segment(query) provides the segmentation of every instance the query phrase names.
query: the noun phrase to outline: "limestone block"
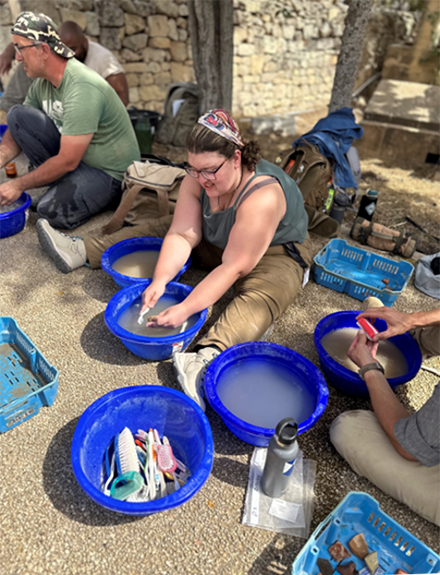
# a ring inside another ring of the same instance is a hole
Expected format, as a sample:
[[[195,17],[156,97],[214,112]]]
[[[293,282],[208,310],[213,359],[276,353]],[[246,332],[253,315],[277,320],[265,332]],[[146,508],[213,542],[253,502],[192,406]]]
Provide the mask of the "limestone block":
[[[173,82],[188,82],[192,80],[192,72],[191,74],[192,69],[188,66],[182,63],[176,62],[171,62],[171,74]]]
[[[171,54],[173,60],[179,62],[184,62],[187,58],[188,55],[187,50],[187,44],[184,42],[171,42],[170,50]]]
[[[160,87],[153,83],[153,84],[146,86],[141,86],[138,88],[140,97],[143,100],[161,100],[165,98],[168,90],[164,87]]]
[[[85,31],[86,35],[91,36],[99,36],[100,32],[99,18],[97,14],[93,12],[86,12],[86,19],[87,21]]]
[[[320,31],[320,36],[323,38],[327,38],[331,33],[331,27],[329,23],[328,22],[324,22],[321,27],[319,33]]]
[[[186,18],[178,17],[176,21],[176,22],[178,28],[187,29],[188,23]]]
[[[234,44],[239,45],[241,44],[248,39],[248,31],[246,28],[239,26],[234,26],[233,35],[234,40]]]
[[[61,22],[58,9],[56,8],[55,3],[51,0],[38,0],[38,11],[48,16],[59,26]],[[35,11],[36,9],[35,0],[22,0],[21,4],[21,8],[18,12],[25,11]]]
[[[165,72],[169,72],[171,70],[171,66],[170,62],[163,62],[161,65],[161,70]]]
[[[124,47],[135,52],[142,49],[146,47],[148,38],[147,34],[134,34],[124,38],[122,43]]]
[[[171,0],[156,0],[155,5],[155,12],[159,14],[164,14],[172,18],[176,18],[179,14],[179,7]]]
[[[1,26],[0,29],[0,52],[2,52],[11,41],[11,32],[10,34],[11,26],[9,25],[7,26]],[[3,75],[2,80],[5,85],[4,81],[5,77]]]
[[[242,112],[245,117],[254,117],[258,115],[260,115],[256,106],[252,104],[253,105],[247,105],[242,107]]]
[[[179,39],[176,21],[177,20],[169,18],[168,23],[168,36],[171,40],[178,41]]]
[[[262,73],[264,65],[265,59],[264,55],[260,54],[255,54],[251,56],[250,61],[251,61],[250,66],[250,73],[253,75],[258,75]]]
[[[101,27],[100,36],[100,42],[102,45],[110,50],[120,50],[122,46],[121,38],[117,29],[108,27]]]
[[[261,81],[266,84],[272,84],[272,83],[276,77],[276,73],[263,73],[261,77]]]
[[[154,61],[158,62],[162,62],[165,61],[166,52],[164,50],[147,47],[143,51],[143,57],[146,62]]]
[[[189,15],[187,6],[185,4],[181,4],[179,7],[178,14],[179,12],[179,16],[184,17],[188,17],[188,15]]]
[[[140,75],[140,85],[150,85],[154,83],[154,75],[150,73],[144,73]]]
[[[140,32],[145,32],[145,21],[143,17],[132,14],[126,13],[124,14],[125,24],[125,31],[126,35],[131,35],[136,34]]]
[[[93,0],[57,0],[56,4],[59,9],[64,7],[69,8],[73,10],[86,11],[92,11],[94,7],[93,4]]]
[[[133,4],[134,4],[136,12],[134,12],[141,16],[145,18],[149,16],[154,13],[154,5],[148,0],[134,0]]]
[[[155,83],[160,86],[168,86],[171,82],[172,81],[171,74],[170,72],[161,72],[157,74],[156,74],[154,78]]]
[[[138,62],[142,60],[142,54],[139,54],[133,51],[126,48],[125,48],[121,50],[120,54],[123,61],[128,62]]]
[[[284,25],[282,28],[282,30],[283,38],[287,40],[292,40],[294,36],[295,32],[295,26],[291,25]]]
[[[148,21],[149,33],[151,37],[167,37],[168,31],[168,18],[163,15],[154,15],[152,16],[148,16]]]
[[[236,48],[236,53],[241,56],[249,56],[253,54],[254,54],[255,49],[253,44],[244,43],[239,45]]]
[[[131,87],[133,88],[129,88],[129,100],[131,105],[133,105],[138,102],[139,102],[139,91],[138,87]]]
[[[156,37],[154,38],[150,38],[149,43],[148,41],[148,46],[152,48],[165,49],[163,50],[169,49],[171,44],[171,40],[169,38],[165,37]]]
[[[137,62],[135,63],[128,63],[123,66],[125,73],[141,73],[145,72],[147,68],[147,64],[144,62]]]
[[[0,6],[0,23],[4,26],[9,26],[14,24],[14,19],[13,19],[11,11],[8,4],[4,4]]]
[[[155,74],[159,73],[161,70],[161,65],[157,62],[153,62],[155,61],[147,63],[147,72],[149,72]]]
[[[132,0],[120,0],[120,5],[122,9],[125,13],[136,15],[138,14],[138,12]]]
[[[84,32],[87,24],[87,18],[85,13],[80,11],[61,8],[59,12],[60,12],[61,21],[64,22],[69,21],[73,21],[77,23]]]
[[[178,40],[184,42],[186,42],[188,39],[188,34],[187,30],[181,29],[179,27],[178,32]]]
[[[274,37],[270,36],[266,36],[264,39],[264,52],[267,54],[275,54],[277,51],[277,39]]]
[[[303,37],[305,41],[314,37],[314,32],[315,28],[312,24],[308,24],[304,26],[303,33]]]
[[[138,74],[134,73],[129,73],[131,74],[126,74],[127,83],[129,87],[134,87],[138,86],[140,82],[139,83],[140,78]]]
[[[247,76],[246,74],[243,78],[245,84],[253,84],[258,82],[259,78],[258,76],[254,76],[249,74]]]
[[[295,26],[296,30],[302,30],[304,27],[305,23],[306,23],[304,18],[298,17],[297,17],[295,21]]]
[[[278,62],[277,62],[273,60],[266,60],[264,63],[263,68],[263,72],[275,72],[278,70],[279,66]]]
[[[333,35],[337,37],[341,37],[343,33],[343,24],[339,23],[332,23],[332,27]]]
[[[332,6],[329,11],[328,16],[328,21],[330,21],[330,22],[339,18],[341,14],[341,10],[336,6]]]
[[[276,42],[276,52],[281,55],[282,54],[284,54],[287,48],[287,43],[285,39],[281,37],[277,37]]]
[[[95,10],[99,16],[101,26],[114,27],[120,27],[124,25],[124,12],[116,2],[105,0],[95,0]]]

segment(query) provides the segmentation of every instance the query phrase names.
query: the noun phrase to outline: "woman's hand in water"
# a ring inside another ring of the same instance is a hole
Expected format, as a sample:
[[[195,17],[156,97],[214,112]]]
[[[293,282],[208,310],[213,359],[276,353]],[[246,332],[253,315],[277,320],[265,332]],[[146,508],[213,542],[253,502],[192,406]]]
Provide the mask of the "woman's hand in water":
[[[165,289],[165,285],[161,282],[153,281],[145,290],[142,295],[142,307],[140,313],[142,313],[147,309],[153,309],[159,299],[164,293]]]
[[[347,356],[359,367],[362,367],[367,364],[374,362],[378,346],[378,344],[368,340],[365,334],[360,329],[347,352]]]
[[[154,317],[154,321],[148,322],[147,327],[158,327],[175,328],[180,326],[188,319],[189,315],[186,307],[184,302],[170,307]]]

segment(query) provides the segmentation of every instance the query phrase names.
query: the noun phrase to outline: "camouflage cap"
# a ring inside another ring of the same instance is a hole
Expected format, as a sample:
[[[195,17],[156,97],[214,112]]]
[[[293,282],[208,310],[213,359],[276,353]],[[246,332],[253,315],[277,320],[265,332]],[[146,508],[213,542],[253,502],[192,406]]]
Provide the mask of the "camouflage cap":
[[[65,58],[72,58],[76,53],[63,43],[62,43],[58,32],[58,28],[51,18],[43,14],[35,13],[27,11],[20,14],[10,32],[14,35],[18,35],[39,42],[46,43],[56,54]]]

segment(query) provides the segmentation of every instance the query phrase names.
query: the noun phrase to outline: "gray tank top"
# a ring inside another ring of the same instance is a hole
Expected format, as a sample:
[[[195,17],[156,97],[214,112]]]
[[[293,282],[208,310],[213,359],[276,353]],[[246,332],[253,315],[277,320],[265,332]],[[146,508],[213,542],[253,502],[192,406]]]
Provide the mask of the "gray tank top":
[[[305,240],[307,233],[308,217],[304,207],[303,197],[296,183],[279,167],[265,160],[261,160],[257,166],[255,175],[248,181],[232,206],[220,212],[211,212],[208,196],[203,188],[201,196],[203,236],[208,242],[222,249],[226,247],[236,216],[236,211],[243,201],[258,189],[276,182],[280,184],[286,197],[286,212],[279,224],[273,239],[270,245],[280,245],[291,242],[301,243]],[[251,185],[254,179],[260,176],[269,176],[257,184]]]

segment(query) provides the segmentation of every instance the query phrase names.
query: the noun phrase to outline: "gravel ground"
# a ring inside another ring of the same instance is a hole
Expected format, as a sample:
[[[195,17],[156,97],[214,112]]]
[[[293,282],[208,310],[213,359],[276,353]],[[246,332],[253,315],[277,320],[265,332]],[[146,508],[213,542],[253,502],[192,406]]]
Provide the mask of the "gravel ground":
[[[58,395],[52,408],[42,408],[38,415],[0,436],[0,529],[1,533],[0,562],[3,575],[68,574],[118,575],[145,574],[287,574],[305,540],[243,526],[241,522],[251,455],[254,448],[237,439],[210,408],[206,411],[214,435],[215,457],[212,475],[199,493],[179,509],[144,518],[122,516],[106,511],[90,500],[77,484],[70,465],[70,445],[77,421],[86,408],[99,397],[113,389],[136,384],[157,384],[176,388],[171,362],[146,362],[131,354],[106,328],[103,317],[107,302],[118,289],[113,280],[102,271],[84,267],[69,275],[60,274],[39,247],[35,231],[36,215],[31,213],[26,228],[17,235],[1,240],[1,268],[0,315],[13,317],[51,363],[60,371]],[[312,530],[331,512],[350,490],[364,491],[376,498],[385,512],[438,553],[440,549],[438,529],[355,474],[329,443],[328,431],[331,421],[345,409],[369,408],[369,401],[350,398],[331,387],[328,409],[315,427],[300,437],[299,442],[305,456],[318,462]],[[275,326],[270,341],[291,347],[318,365],[318,357],[313,344],[313,332],[318,321],[327,314],[340,310],[359,309],[359,302],[311,281]],[[420,407],[432,392],[438,378],[428,371],[420,371],[415,380],[396,391],[403,402],[412,409]],[[369,161],[362,164],[363,169],[387,178],[387,187],[396,196],[416,182],[415,178],[401,170],[398,175],[376,162]],[[430,310],[439,303],[415,289],[413,278],[394,304],[401,311]],[[434,182],[417,180],[420,191],[413,198],[423,204],[425,197],[434,198]],[[110,217],[108,212],[86,224],[74,234],[97,228]],[[195,285],[203,275],[198,270],[190,270],[182,278],[182,282]],[[230,297],[230,292],[211,310],[210,323],[220,313]],[[315,236],[313,241],[314,254],[324,246],[325,240]],[[440,371],[440,359],[431,359],[425,364]],[[21,174],[26,163],[21,156],[17,163]],[[347,236],[349,226],[345,225],[340,235]]]

